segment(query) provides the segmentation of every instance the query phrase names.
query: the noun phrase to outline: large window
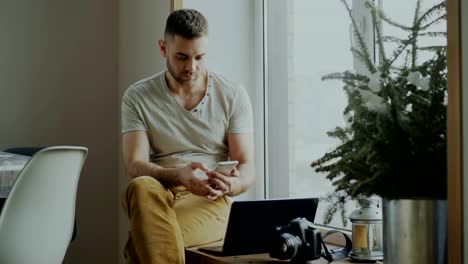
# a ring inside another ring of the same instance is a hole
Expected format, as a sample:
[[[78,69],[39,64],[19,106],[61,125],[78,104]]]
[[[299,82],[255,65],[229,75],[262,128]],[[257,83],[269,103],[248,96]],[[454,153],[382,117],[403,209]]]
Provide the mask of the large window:
[[[358,72],[365,72],[364,68],[360,61],[353,57],[350,49],[353,44],[353,35],[349,17],[344,5],[338,0],[324,0],[320,1],[300,0],[289,1],[275,0],[265,0],[264,4],[265,24],[265,44],[266,126],[265,133],[266,139],[266,198],[303,197],[322,197],[335,190],[330,181],[325,178],[325,174],[316,173],[310,164],[338,143],[327,136],[326,132],[344,124],[343,112],[347,101],[340,81],[321,81],[324,74],[352,69]],[[372,54],[377,58],[379,54],[374,54],[374,33],[371,19],[363,0],[347,0],[349,5]],[[376,1],[375,4],[381,5],[388,16],[407,25],[411,24],[416,1],[400,0]],[[384,35],[406,37],[404,32],[400,32],[393,27],[383,26]],[[322,223],[326,207],[326,203],[320,203],[315,223]],[[444,44],[445,38],[438,40],[432,38],[422,41],[421,46],[426,46]],[[440,0],[423,0],[422,11],[439,2]],[[331,222],[331,226],[342,226],[341,218],[337,214]],[[347,209],[352,210],[357,204],[350,201]],[[445,31],[445,23],[437,25],[441,31]],[[420,59],[426,59],[422,53]],[[388,49],[393,49],[390,42]]]
[[[316,173],[310,164],[338,143],[327,136],[326,132],[344,124],[343,111],[347,101],[339,83],[331,81],[324,82],[320,79],[325,74],[359,67],[351,55],[352,32],[347,11],[340,1],[318,1],[296,0],[294,1],[265,1],[267,36],[266,49],[268,50],[266,58],[267,72],[268,116],[267,120],[268,156],[267,160],[268,194],[269,198],[291,197],[321,197],[333,192],[334,188],[324,174]],[[367,39],[372,39],[372,33],[364,12],[364,6],[356,4],[353,7],[356,16],[360,22]],[[321,201],[315,222],[322,223],[326,207],[325,203]],[[343,225],[339,217],[335,217],[330,225],[339,226]]]

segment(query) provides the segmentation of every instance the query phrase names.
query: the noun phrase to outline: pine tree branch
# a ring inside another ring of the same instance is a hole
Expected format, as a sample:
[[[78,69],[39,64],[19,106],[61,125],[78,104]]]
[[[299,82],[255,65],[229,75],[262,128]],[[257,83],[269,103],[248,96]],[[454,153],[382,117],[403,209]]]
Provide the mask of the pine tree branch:
[[[392,54],[392,59],[390,59],[388,65],[391,66],[399,57],[403,51],[407,49],[408,45],[409,47],[413,36],[411,36],[411,38],[406,41],[395,50]]]
[[[396,43],[400,45],[401,45],[407,42],[406,41],[406,40],[392,36],[384,36],[381,38],[383,42],[389,42]]]
[[[405,31],[411,31],[412,29],[412,27],[407,26],[394,21],[387,16],[382,10],[379,10],[379,15],[384,21],[393,26]]]
[[[375,70],[375,67],[373,63],[368,56],[368,55],[359,50],[355,48],[351,48],[352,53],[357,56],[357,58],[365,64],[367,69],[368,69],[371,73],[374,68]]]
[[[420,36],[427,37],[445,37],[445,38],[447,37],[447,33],[445,32],[427,32],[423,33],[419,33],[418,35]]]
[[[427,46],[423,47],[418,47],[419,50],[432,51],[438,51],[445,50],[448,48],[445,46]]]
[[[425,25],[420,27],[420,31],[423,31],[427,29],[431,26],[435,24],[439,23],[446,20],[446,14],[440,16],[439,17]]]
[[[438,14],[445,11],[446,9],[446,2],[444,1],[440,3],[435,5],[430,8],[423,14],[421,16],[417,22],[417,23],[415,24],[420,25],[425,22],[429,19],[435,14]]]

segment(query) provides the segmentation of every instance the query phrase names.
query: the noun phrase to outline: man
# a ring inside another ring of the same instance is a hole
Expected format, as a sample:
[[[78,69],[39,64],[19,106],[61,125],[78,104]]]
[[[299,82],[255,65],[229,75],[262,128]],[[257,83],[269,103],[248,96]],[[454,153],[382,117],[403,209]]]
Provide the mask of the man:
[[[159,41],[160,50],[167,62],[167,70],[133,84],[125,93],[122,103],[123,156],[127,174],[132,179],[128,185],[123,202],[129,218],[131,228],[125,250],[125,256],[128,263],[184,263],[184,247],[199,245],[219,240],[224,237],[230,206],[230,197],[245,192],[254,182],[253,141],[253,126],[251,105],[245,89],[217,74],[208,71],[204,66],[208,43],[208,27],[205,17],[196,10],[183,9],[175,11],[168,17],[163,40]],[[218,161],[238,160],[238,167],[226,175],[212,171]]]

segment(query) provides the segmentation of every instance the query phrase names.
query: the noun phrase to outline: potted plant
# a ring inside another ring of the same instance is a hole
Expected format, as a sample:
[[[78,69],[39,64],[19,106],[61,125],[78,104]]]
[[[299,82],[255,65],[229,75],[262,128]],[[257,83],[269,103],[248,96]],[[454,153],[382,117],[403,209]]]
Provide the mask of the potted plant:
[[[347,71],[325,75],[322,80],[342,80],[348,101],[344,112],[346,127],[336,127],[333,131],[327,132],[329,136],[339,139],[340,145],[311,164],[317,172],[325,172],[336,188],[334,211],[350,198],[356,198],[361,195],[369,196],[378,195],[384,199],[384,235],[390,236],[387,223],[396,220],[389,218],[396,207],[406,206],[405,201],[423,201],[411,206],[415,210],[419,210],[421,206],[432,207],[439,210],[446,210],[443,204],[447,194],[446,123],[447,89],[446,46],[420,47],[418,41],[421,36],[437,37],[445,36],[445,32],[433,32],[431,27],[445,19],[445,2],[440,3],[423,12],[420,7],[421,1],[417,1],[412,25],[405,26],[390,19],[370,1],[365,2],[371,13],[375,34],[379,60],[378,65],[374,62],[352,15],[352,11],[345,0],[341,0],[349,13],[357,41],[357,46],[351,48],[352,53],[365,64],[367,71],[363,73]],[[387,23],[408,32],[408,37],[404,39],[382,35],[382,23]],[[419,63],[417,59],[420,52],[431,52],[430,59]],[[439,219],[407,219],[422,221],[419,223],[438,224]],[[389,53],[385,46],[388,41],[396,43],[398,47]],[[385,263],[393,263],[389,256],[385,254]],[[394,242],[383,239],[387,246]],[[412,263],[406,258],[404,263]],[[410,236],[419,235],[411,232]],[[419,256],[409,256],[415,258]]]

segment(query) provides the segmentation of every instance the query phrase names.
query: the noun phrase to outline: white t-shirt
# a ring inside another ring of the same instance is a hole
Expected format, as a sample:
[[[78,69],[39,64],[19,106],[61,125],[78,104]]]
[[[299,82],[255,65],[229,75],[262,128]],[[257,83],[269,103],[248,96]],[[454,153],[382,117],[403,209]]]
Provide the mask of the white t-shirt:
[[[215,166],[216,162],[229,159],[227,138],[227,133],[253,133],[253,121],[251,104],[246,90],[241,86],[228,80],[222,76],[211,72],[208,73],[208,85],[205,96],[197,106],[189,111],[185,109],[179,104],[171,93],[165,80],[165,71],[137,82],[129,87],[123,97],[122,106],[122,133],[133,131],[146,131],[151,145],[150,161],[160,166],[168,168],[185,166],[191,162],[201,162],[211,169]]]

